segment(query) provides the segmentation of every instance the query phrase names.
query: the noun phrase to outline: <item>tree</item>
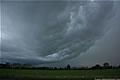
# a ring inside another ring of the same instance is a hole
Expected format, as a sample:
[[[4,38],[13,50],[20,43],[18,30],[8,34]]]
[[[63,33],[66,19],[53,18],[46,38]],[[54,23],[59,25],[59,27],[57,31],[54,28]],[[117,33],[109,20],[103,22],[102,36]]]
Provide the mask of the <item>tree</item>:
[[[71,66],[68,64],[66,68],[69,70],[71,69]]]
[[[54,67],[54,70],[57,70],[57,67]]]
[[[105,68],[109,68],[109,63],[104,63],[103,66]]]
[[[102,69],[102,67],[98,64],[97,64],[90,69]]]

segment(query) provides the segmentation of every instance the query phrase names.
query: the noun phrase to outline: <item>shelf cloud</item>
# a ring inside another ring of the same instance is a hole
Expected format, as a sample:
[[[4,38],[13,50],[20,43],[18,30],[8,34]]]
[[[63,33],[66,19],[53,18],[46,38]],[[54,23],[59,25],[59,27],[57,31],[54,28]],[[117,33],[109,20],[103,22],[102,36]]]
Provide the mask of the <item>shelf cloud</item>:
[[[114,1],[95,1],[91,0],[93,1],[2,1],[1,4],[2,5],[1,10],[2,17],[1,19],[2,23],[1,38],[1,56],[3,61],[17,62],[26,63],[35,63],[39,64],[41,63],[56,62],[74,58],[90,49],[95,43],[98,40],[102,38],[105,33],[106,26],[105,26],[107,21],[111,18],[112,18],[113,13]]]

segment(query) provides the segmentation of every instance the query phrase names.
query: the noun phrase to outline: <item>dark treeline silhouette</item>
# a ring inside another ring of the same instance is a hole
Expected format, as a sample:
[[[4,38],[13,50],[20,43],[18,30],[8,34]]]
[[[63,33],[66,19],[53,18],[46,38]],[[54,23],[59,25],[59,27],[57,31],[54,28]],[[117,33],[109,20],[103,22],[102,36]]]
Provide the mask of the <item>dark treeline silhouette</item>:
[[[4,63],[6,64],[1,63],[3,64],[0,64],[0,68],[3,69],[24,69],[37,70],[85,70],[98,69],[120,69],[120,65],[118,66],[112,66],[108,64],[110,63],[104,63],[103,66],[102,66],[98,64],[95,65],[91,67],[70,67],[72,66],[68,64],[66,67],[36,67],[31,65],[33,64],[25,64],[15,63],[11,64],[8,62]]]

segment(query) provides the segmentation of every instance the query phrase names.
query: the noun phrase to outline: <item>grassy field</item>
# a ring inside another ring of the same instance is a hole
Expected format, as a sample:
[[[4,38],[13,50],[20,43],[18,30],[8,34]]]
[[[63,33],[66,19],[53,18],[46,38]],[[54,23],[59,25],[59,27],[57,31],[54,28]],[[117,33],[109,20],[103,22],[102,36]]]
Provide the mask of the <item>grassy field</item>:
[[[95,78],[120,78],[120,69],[112,69],[96,70],[29,70],[13,69],[0,69],[0,78],[30,78],[43,79],[41,78],[54,79],[52,78],[57,79],[65,79],[70,78],[68,79],[72,79],[76,80],[74,79],[79,79],[84,78],[85,80],[90,80],[90,79],[93,80]],[[86,78],[90,78],[89,79],[85,79]]]

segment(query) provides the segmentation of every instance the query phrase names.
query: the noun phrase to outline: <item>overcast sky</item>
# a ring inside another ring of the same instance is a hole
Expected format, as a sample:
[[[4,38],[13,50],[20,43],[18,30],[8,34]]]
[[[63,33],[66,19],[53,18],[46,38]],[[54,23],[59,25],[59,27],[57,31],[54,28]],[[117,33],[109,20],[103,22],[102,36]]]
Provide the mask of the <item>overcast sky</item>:
[[[74,1],[31,1],[19,1],[14,1],[16,0],[11,1],[3,0],[1,3],[1,34],[0,39],[1,37],[0,43],[1,47],[1,55],[2,61],[14,63],[14,62],[23,63],[29,63],[46,66],[65,66],[66,64],[70,64],[73,66],[90,66],[96,64],[103,64],[104,62],[108,62],[113,65],[119,65],[120,63],[120,8],[120,2],[118,1],[97,1],[92,0],[86,1],[88,0]]]

